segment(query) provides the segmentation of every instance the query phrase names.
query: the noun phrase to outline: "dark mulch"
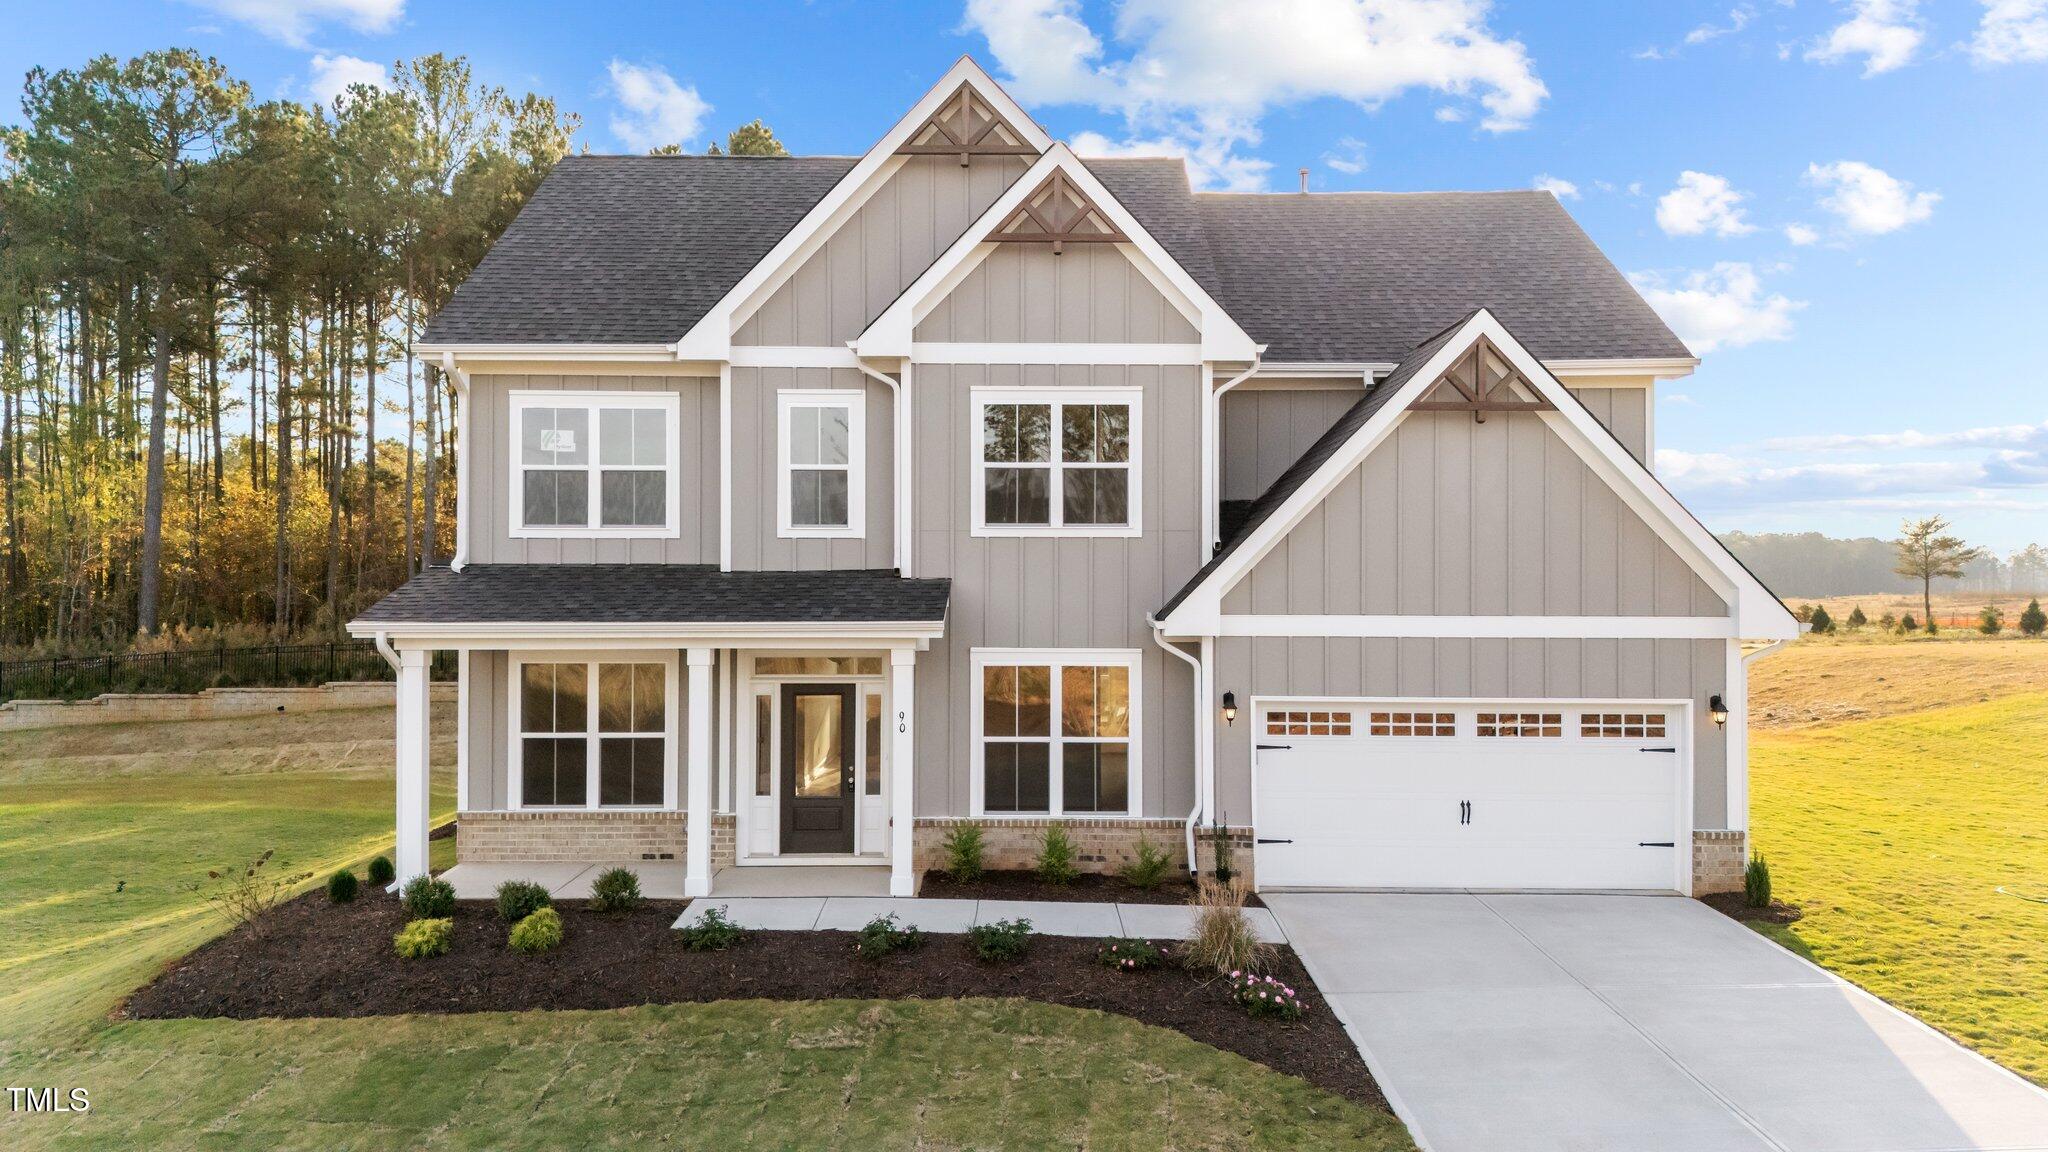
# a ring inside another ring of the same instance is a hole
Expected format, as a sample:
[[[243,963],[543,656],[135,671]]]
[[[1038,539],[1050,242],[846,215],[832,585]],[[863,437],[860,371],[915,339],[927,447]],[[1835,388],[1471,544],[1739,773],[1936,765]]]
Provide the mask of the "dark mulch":
[[[440,840],[454,838],[457,833],[457,822],[452,820],[430,830],[429,840]]]
[[[1030,871],[989,871],[973,882],[959,883],[942,871],[926,871],[918,895],[928,898],[1021,900],[1072,902],[1110,902],[1176,905],[1189,903],[1195,888],[1179,874],[1149,890],[1137,888],[1115,875],[1082,874],[1066,885],[1047,884]],[[1254,895],[1246,900],[1247,906],[1262,906]]]
[[[1721,913],[1739,921],[1786,925],[1796,922],[1803,917],[1803,911],[1797,906],[1774,900],[1768,906],[1759,908],[1748,905],[1743,894],[1739,892],[1709,894],[1698,898]]]
[[[670,927],[686,904],[655,901],[630,914],[603,915],[574,902],[560,903],[568,938],[555,952],[523,957],[506,948],[507,930],[485,902],[460,904],[452,951],[443,957],[408,962],[395,956],[390,940],[407,919],[401,904],[381,893],[341,906],[310,892],[265,916],[260,934],[246,925],[186,955],[129,998],[124,1011],[133,1018],[294,1018],[552,1009],[604,1009],[649,1004],[756,998],[775,1000],[1014,997],[1110,1012],[1174,1030],[1360,1102],[1383,1108],[1385,1102],[1355,1048],[1291,950],[1279,948],[1274,974],[1296,987],[1309,1011],[1296,1023],[1251,1019],[1229,1000],[1224,983],[1169,966],[1142,973],[1116,973],[1095,963],[1095,940],[1040,936],[1022,962],[998,965],[975,960],[962,935],[935,935],[920,949],[865,962],[854,958],[854,934],[842,932],[754,932],[741,946],[722,952],[690,952]]]

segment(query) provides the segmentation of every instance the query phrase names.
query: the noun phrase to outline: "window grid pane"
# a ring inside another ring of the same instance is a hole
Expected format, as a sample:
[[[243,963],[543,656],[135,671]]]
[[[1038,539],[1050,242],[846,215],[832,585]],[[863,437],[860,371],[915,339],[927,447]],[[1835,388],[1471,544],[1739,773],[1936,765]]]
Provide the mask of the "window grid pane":
[[[669,412],[664,406],[592,404],[523,407],[519,408],[519,525],[529,528],[594,528],[661,529],[669,523]]]
[[[1552,738],[1562,736],[1562,715],[1557,713],[1482,712],[1477,715],[1476,735],[1483,737],[1519,737]]]
[[[1052,813],[1052,767],[1057,761],[1061,787],[1060,813],[1127,812],[1129,808],[1130,669],[1122,665],[989,665],[982,668],[983,810],[990,813]],[[1056,732],[1050,725],[1055,704],[1060,716]]]
[[[1580,736],[1590,738],[1629,738],[1633,739],[1664,738],[1667,733],[1667,714],[1662,712],[1643,713],[1585,713],[1581,715]]]
[[[1266,731],[1268,735],[1335,736],[1352,736],[1353,713],[1348,710],[1293,712],[1273,711],[1266,713]]]

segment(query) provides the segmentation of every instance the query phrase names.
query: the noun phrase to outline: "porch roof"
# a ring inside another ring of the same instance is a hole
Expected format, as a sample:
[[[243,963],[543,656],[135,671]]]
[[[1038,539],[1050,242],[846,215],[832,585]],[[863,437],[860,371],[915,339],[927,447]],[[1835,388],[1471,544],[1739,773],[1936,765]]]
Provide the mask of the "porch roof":
[[[472,564],[457,572],[445,567],[429,568],[377,602],[348,624],[351,632],[362,635],[420,627],[475,625],[731,626],[764,625],[902,625],[929,628],[943,624],[949,600],[949,579],[905,579],[892,570],[722,571],[711,565],[633,564]]]

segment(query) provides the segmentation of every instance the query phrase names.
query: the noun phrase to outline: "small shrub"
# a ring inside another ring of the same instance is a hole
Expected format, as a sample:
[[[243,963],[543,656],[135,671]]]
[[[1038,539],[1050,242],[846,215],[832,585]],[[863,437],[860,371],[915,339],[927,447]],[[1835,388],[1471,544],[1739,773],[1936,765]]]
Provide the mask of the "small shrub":
[[[856,954],[864,959],[878,959],[891,953],[917,948],[924,944],[924,934],[920,929],[899,925],[896,914],[892,913],[872,919],[856,935]]]
[[[2002,611],[1994,605],[1986,604],[1979,614],[1978,630],[1985,635],[1997,635],[2002,631],[2004,624],[2004,617]]]
[[[614,867],[600,874],[593,882],[589,906],[594,911],[605,913],[617,913],[629,911],[639,906],[643,899],[636,874],[628,868]]]
[[[952,827],[942,844],[945,861],[944,870],[952,880],[961,883],[968,883],[980,878],[985,871],[983,830],[977,825],[960,824]]]
[[[1880,629],[1888,633],[1898,630],[1898,620],[1891,612],[1886,612],[1879,618],[1878,625]]]
[[[1148,837],[1141,834],[1136,846],[1134,858],[1121,872],[1122,878],[1134,887],[1148,891],[1158,886],[1165,878],[1172,866],[1172,858],[1162,849],[1153,844]]]
[[[1812,610],[1810,617],[1811,632],[1820,635],[1832,634],[1835,630],[1835,624],[1831,616],[1823,606],[1815,605]]]
[[[1077,851],[1063,825],[1055,823],[1047,827],[1042,837],[1040,851],[1035,868],[1038,878],[1045,883],[1061,886],[1071,883],[1080,873],[1076,863]]]
[[[970,946],[978,959],[987,962],[1006,962],[1020,959],[1029,948],[1033,929],[1029,919],[1000,920],[991,924],[979,924],[970,928],[967,933]]]
[[[1232,972],[1230,976],[1230,996],[1254,1018],[1299,1019],[1306,1010],[1293,989],[1275,977],[1247,972]]]
[[[452,941],[452,920],[447,918],[412,919],[393,939],[394,947],[399,957],[406,959],[418,959],[438,956],[448,952]]]
[[[222,870],[209,870],[205,881],[188,885],[189,890],[204,897],[211,909],[232,927],[249,926],[252,932],[263,933],[266,923],[264,915],[286,899],[298,885],[311,877],[310,872],[282,876],[264,871],[275,849],[265,851],[242,865]]]
[[[510,932],[508,942],[512,950],[524,954],[535,954],[553,949],[562,943],[566,933],[559,913],[549,905],[537,909],[514,924]]]
[[[692,924],[678,930],[683,944],[691,951],[723,950],[743,942],[747,935],[746,930],[729,919],[723,906],[706,909]]]
[[[367,868],[367,880],[371,885],[387,887],[395,880],[395,869],[389,858],[380,855],[371,860]]]
[[[444,919],[452,916],[455,904],[454,888],[447,881],[423,875],[408,881],[402,890],[402,900],[409,914],[417,919]]]
[[[2029,603],[2018,619],[2018,628],[2025,636],[2038,637],[2048,630],[2048,613],[2044,613],[2037,597],[2029,601]]]
[[[1147,940],[1138,938],[1110,938],[1101,942],[1096,953],[1098,963],[1118,971],[1128,972],[1148,970],[1158,967],[1168,956],[1167,951]]]
[[[1209,837],[1212,852],[1213,876],[1216,883],[1228,885],[1235,876],[1232,841],[1228,828],[1219,822],[1212,822]]]
[[[1914,616],[1910,613],[1905,613],[1900,620],[1898,626],[1900,633],[1910,633],[1918,630],[1919,626]]]
[[[1845,621],[1846,628],[1850,631],[1858,631],[1869,624],[1869,620],[1859,605],[1852,607],[1852,611]]]
[[[333,903],[349,903],[356,899],[359,889],[359,882],[351,870],[344,868],[331,875],[326,886],[327,895]]]
[[[1270,964],[1272,950],[1258,940],[1243,907],[1247,893],[1244,885],[1237,883],[1228,884],[1205,880],[1199,884],[1194,902],[1197,907],[1193,936],[1186,944],[1182,959],[1188,967],[1224,975],[1240,972],[1259,972]]]
[[[1931,617],[1926,622],[1924,630],[1929,635],[1935,635],[1939,633],[1940,627],[1937,621]]]
[[[1767,908],[1772,900],[1772,882],[1768,865],[1761,855],[1752,858],[1746,866],[1744,874],[1744,896],[1746,905],[1753,908]]]
[[[507,924],[517,924],[541,909],[551,907],[552,901],[546,888],[534,882],[519,880],[508,880],[500,885],[496,894],[496,912],[500,919]]]

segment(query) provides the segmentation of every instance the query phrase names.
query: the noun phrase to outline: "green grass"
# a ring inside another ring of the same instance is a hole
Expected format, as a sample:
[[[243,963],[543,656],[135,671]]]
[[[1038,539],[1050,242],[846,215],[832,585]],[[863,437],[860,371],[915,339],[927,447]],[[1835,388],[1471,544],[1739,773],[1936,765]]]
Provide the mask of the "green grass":
[[[388,849],[391,833],[390,713],[378,711],[0,734],[0,1084],[88,1089],[93,1110],[73,1116],[0,1112],[0,1148],[146,1148],[160,1149],[693,1147],[711,1136],[728,1148],[1412,1148],[1398,1120],[1172,1032],[1111,1015],[1019,1001],[725,1003],[579,1012],[337,1020],[108,1022],[107,1010],[159,968],[224,927],[186,886],[208,870],[276,848],[271,868],[323,877],[336,866]],[[437,819],[453,798],[436,791]],[[453,841],[436,841],[439,867]]]
[[[1807,915],[1792,926],[1763,928],[1766,933],[2036,1082],[2048,1083],[2048,907],[1997,892],[2002,885],[2048,898],[2048,694],[2034,693],[1904,715],[1796,731],[1755,733],[1752,756],[1754,842],[1771,864],[1777,898],[1798,904]]]

